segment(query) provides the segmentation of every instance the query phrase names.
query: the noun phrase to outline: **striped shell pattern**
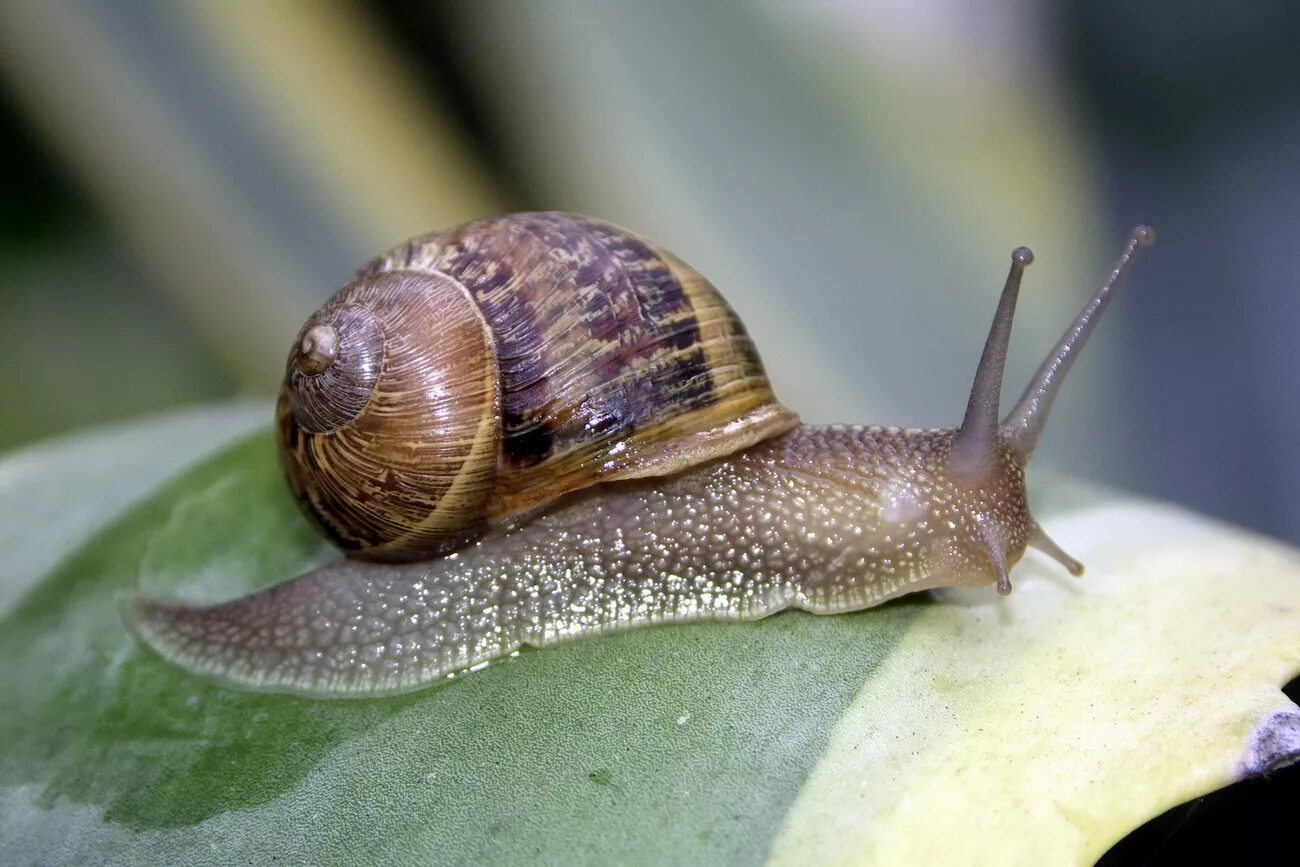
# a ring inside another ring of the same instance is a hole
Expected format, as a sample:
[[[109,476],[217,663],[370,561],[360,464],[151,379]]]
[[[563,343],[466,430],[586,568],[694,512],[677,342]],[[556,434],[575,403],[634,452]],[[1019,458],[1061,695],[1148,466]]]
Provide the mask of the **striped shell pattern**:
[[[372,559],[416,559],[453,551],[497,524],[526,517],[565,493],[606,481],[669,474],[742,449],[795,427],[798,419],[775,400],[753,343],[735,314],[708,281],[668,252],[616,226],[566,213],[525,213],[483,220],[414,239],[369,263],[305,324],[291,353],[277,414],[281,453],[292,488],[311,515],[348,553]],[[315,344],[328,343],[324,362]]]

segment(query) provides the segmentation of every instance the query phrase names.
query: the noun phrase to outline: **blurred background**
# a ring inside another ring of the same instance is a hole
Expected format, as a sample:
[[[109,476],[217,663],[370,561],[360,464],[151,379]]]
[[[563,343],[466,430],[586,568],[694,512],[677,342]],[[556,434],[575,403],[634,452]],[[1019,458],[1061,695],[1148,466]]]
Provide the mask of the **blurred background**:
[[[366,259],[409,235],[503,210],[545,208],[597,214],[657,239],[711,277],[750,325],[780,395],[807,420],[938,426],[957,422],[1012,248],[1024,242],[1038,253],[1022,297],[1007,385],[1008,404],[1100,278],[1134,222],[1151,222],[1161,242],[1142,257],[1058,405],[1038,463],[1170,500],[1300,543],[1300,403],[1294,396],[1300,305],[1300,4],[1151,1],[1135,4],[1010,0],[715,4],[606,2],[368,3],[7,0],[0,7],[0,451],[70,428],[228,396],[273,394],[290,340],[305,317]]]
[[[64,430],[232,396],[267,396],[273,395],[290,341],[305,317],[368,258],[409,235],[508,209],[565,209],[602,216],[659,240],[712,278],[751,327],[779,394],[807,420],[935,426],[958,422],[1012,247],[1027,243],[1037,252],[1021,301],[1007,384],[1008,404],[1105,271],[1133,223],[1150,222],[1161,241],[1141,258],[1057,406],[1038,464],[1165,499],[1300,543],[1300,402],[1295,396],[1300,293],[1300,3],[1156,0],[1134,3],[926,0],[847,2],[403,2],[2,0],[0,25],[0,453]],[[1287,839],[1300,778],[1293,770],[1175,809],[1113,849],[1105,864],[1231,862]]]

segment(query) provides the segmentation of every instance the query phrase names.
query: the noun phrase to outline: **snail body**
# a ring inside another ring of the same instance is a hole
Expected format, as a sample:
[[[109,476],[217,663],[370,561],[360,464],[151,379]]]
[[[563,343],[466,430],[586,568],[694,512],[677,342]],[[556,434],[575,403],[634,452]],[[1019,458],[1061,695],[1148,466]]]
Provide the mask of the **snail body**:
[[[1009,571],[1033,545],[1077,575],[1083,570],[1033,522],[1023,476],[1058,388],[1137,248],[1154,239],[1146,227],[1135,229],[1113,270],[1045,361],[1013,411],[999,421],[998,396],[1021,275],[1033,254],[1017,249],[960,427],[940,430],[804,425],[776,401],[744,326],[707,281],[665,251],[610,225],[559,213],[511,215],[416,239],[369,264],[304,326],[292,351],[277,417],[287,475],[303,506],[352,557],[231,603],[204,607],[141,598],[128,615],[137,634],[163,656],[192,670],[245,686],[314,695],[359,696],[407,691],[517,650],[650,623],[760,618],[791,607],[827,615],[865,608],[920,589],[993,584],[1010,593]]]

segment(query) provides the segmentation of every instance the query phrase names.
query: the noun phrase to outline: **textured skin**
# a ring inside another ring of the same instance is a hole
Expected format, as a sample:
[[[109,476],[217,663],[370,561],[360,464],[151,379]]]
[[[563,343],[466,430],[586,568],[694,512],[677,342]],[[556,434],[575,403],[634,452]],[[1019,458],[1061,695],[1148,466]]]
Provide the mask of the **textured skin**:
[[[483,220],[414,239],[369,263],[302,328],[290,356],[279,422],[282,451],[293,488],[310,513],[347,552],[370,559],[417,559],[445,553],[480,535],[489,521],[507,522],[569,492],[603,481],[669,474],[743,449],[795,427],[798,419],[775,400],[753,342],[732,310],[704,278],[671,255],[625,230],[589,218],[557,213],[522,213]],[[323,324],[338,334],[338,357],[331,363],[304,356],[304,335]]]
[[[1008,565],[1020,560],[1032,527],[1024,495],[1022,466],[1008,447],[997,448],[997,471],[975,484],[958,484],[946,467],[954,432],[839,427],[803,427],[744,452],[665,479],[614,483],[579,492],[521,529],[496,532],[440,560],[392,567],[345,560],[237,601],[204,609],[142,599],[133,610],[134,629],[166,659],[241,686],[318,695],[360,696],[411,690],[527,646],[541,647],[593,634],[669,621],[757,619],[789,607],[829,614],[868,607],[903,594],[935,586],[982,585],[996,579],[982,535],[991,527],[998,532]]]

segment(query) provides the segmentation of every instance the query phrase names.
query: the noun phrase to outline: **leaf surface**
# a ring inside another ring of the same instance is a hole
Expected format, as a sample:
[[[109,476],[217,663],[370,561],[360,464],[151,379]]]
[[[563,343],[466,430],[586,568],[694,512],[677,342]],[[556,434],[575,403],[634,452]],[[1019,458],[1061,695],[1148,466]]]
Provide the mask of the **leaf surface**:
[[[169,666],[134,643],[117,617],[120,599],[139,592],[213,601],[283,580],[333,557],[289,500],[268,433],[257,432],[144,498],[94,493],[114,477],[56,471],[59,450],[31,451],[0,460],[0,493],[9,545],[0,552],[0,579],[22,583],[0,625],[0,743],[0,862],[349,861],[637,863],[926,863],[1075,863],[1091,861],[1135,826],[1174,804],[1300,755],[1298,715],[1279,687],[1300,670],[1300,556],[1295,551],[1173,508],[1057,483],[1031,492],[1045,525],[1090,568],[1081,582],[1032,557],[1017,567],[1012,598],[989,591],[916,596],[866,612],[831,618],[788,612],[758,623],[660,627],[518,656],[413,695],[364,701],[322,701],[225,689]],[[123,439],[118,429],[80,439],[77,449],[128,467],[179,434],[173,420]],[[84,544],[41,509],[22,510],[21,479],[46,478],[49,503],[97,502],[84,527],[108,526]],[[229,441],[239,423],[219,424],[183,426],[193,456]],[[32,558],[44,539],[68,556]]]

